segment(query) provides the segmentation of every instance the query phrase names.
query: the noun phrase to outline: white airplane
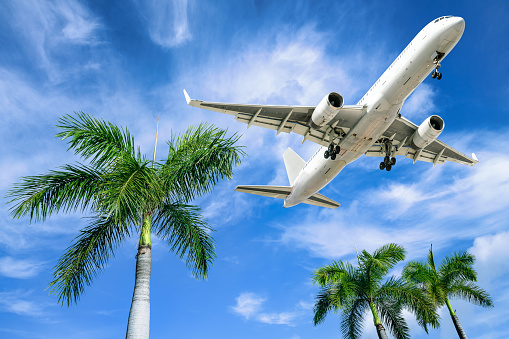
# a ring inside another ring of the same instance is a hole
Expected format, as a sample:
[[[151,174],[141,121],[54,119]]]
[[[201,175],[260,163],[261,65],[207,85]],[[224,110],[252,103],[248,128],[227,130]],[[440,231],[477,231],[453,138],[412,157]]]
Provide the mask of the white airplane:
[[[379,169],[389,171],[396,163],[395,155],[403,155],[415,162],[419,160],[437,164],[451,161],[472,166],[478,162],[474,153],[470,158],[437,139],[444,127],[444,120],[437,115],[429,116],[419,127],[400,115],[400,111],[406,99],[431,72],[431,77],[439,80],[443,77],[439,71],[442,61],[460,40],[465,28],[464,20],[460,17],[444,16],[433,21],[424,27],[356,105],[343,105],[344,101],[341,95],[335,92],[328,93],[317,106],[283,106],[238,104],[207,102],[191,99],[184,89],[184,93],[188,105],[218,112],[234,115],[236,120],[247,124],[259,126],[287,133],[294,132],[303,136],[303,141],[309,140],[323,146],[306,162],[289,148],[284,152],[283,158],[291,186],[237,186],[236,191],[284,199],[284,207],[290,207],[302,203],[337,209],[341,205],[317,192],[337,176],[345,166],[363,155],[384,157]]]

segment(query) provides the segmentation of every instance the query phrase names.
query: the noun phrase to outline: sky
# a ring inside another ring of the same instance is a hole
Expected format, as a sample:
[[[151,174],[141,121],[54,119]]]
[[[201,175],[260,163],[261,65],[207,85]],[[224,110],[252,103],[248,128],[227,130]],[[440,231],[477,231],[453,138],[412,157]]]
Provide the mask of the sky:
[[[176,257],[165,243],[153,237],[151,295],[151,338],[340,338],[340,314],[329,314],[324,324],[314,327],[312,307],[319,288],[311,282],[312,271],[335,260],[355,262],[355,248],[371,251],[391,241],[405,246],[408,260],[424,260],[432,243],[436,259],[459,250],[475,254],[479,285],[490,293],[496,307],[487,309],[456,300],[450,301],[470,338],[509,338],[509,85],[509,4],[505,1],[274,1],[131,0],[119,1],[40,1],[6,0],[0,2],[0,208],[0,338],[117,338],[124,335],[133,291],[137,242],[135,237],[120,246],[103,270],[86,289],[77,305],[61,307],[47,289],[55,264],[86,222],[83,214],[55,215],[43,223],[30,223],[28,219],[12,220],[4,193],[22,176],[40,174],[78,160],[55,135],[57,118],[79,110],[129,129],[145,153],[150,157],[159,116],[158,160],[165,158],[169,136],[204,121],[243,135],[239,142],[248,154],[230,182],[220,182],[211,194],[195,200],[214,229],[217,256],[207,281],[195,280],[183,261]],[[434,167],[401,158],[391,172],[378,170],[379,159],[363,157],[345,168],[321,193],[342,204],[336,211],[303,204],[285,210],[280,200],[233,192],[236,184],[288,185],[282,154],[289,146],[306,160],[320,147],[308,141],[301,143],[302,137],[239,124],[230,116],[187,106],[182,91],[185,87],[192,98],[210,101],[260,104],[315,105],[330,91],[342,93],[346,104],[355,104],[421,29],[431,21],[443,15],[463,16],[467,25],[463,37],[442,64],[443,80],[426,79],[404,104],[401,114],[418,124],[431,114],[439,114],[446,122],[440,139],[466,154],[475,152],[480,162],[473,167],[450,163]],[[426,335],[410,314],[406,314],[413,338],[453,338],[456,334],[446,309],[440,309],[442,326]],[[376,336],[371,315],[366,314],[363,339]],[[398,276],[403,268],[401,263],[390,273]]]

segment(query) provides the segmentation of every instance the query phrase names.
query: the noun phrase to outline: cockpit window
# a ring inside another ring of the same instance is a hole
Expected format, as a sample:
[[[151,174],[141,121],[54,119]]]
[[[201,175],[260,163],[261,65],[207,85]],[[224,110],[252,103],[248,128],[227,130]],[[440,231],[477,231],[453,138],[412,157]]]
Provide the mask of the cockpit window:
[[[454,16],[443,16],[445,17],[441,17],[435,20],[434,23],[436,23],[440,21],[441,20],[453,17]]]

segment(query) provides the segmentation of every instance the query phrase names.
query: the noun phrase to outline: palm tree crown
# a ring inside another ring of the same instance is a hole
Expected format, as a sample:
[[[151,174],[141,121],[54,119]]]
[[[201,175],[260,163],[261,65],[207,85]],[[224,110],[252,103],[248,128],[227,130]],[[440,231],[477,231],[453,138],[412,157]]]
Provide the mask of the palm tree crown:
[[[428,296],[437,308],[446,304],[460,337],[467,338],[450,303],[449,298],[458,298],[483,307],[493,307],[493,302],[488,293],[476,285],[477,277],[477,272],[472,268],[476,258],[471,254],[467,252],[461,252],[446,256],[441,262],[439,268],[436,268],[433,254],[431,246],[426,262],[416,261],[412,261],[406,265],[403,271],[403,277],[409,281],[418,285],[421,289],[425,290]]]
[[[427,329],[427,323],[434,327],[438,325],[437,316],[431,304],[420,289],[400,278],[393,277],[385,278],[389,270],[406,257],[404,248],[396,244],[387,244],[376,250],[371,254],[364,250],[358,256],[358,268],[348,262],[336,261],[315,271],[313,279],[321,288],[314,307],[314,321],[315,325],[323,322],[329,311],[342,311],[343,315],[341,326],[341,330],[345,338],[361,338],[364,316],[367,311],[371,310],[379,338],[386,338],[384,323],[396,338],[409,338],[409,329],[405,320],[402,315],[402,310],[406,308],[414,313],[420,325]]]
[[[68,140],[69,148],[89,163],[68,164],[42,175],[24,177],[7,193],[12,199],[11,213],[15,219],[28,215],[31,221],[44,221],[54,213],[65,212],[78,212],[90,214],[88,225],[83,228],[56,265],[53,280],[50,284],[51,292],[57,294],[59,302],[69,304],[78,300],[84,289],[105,265],[119,243],[134,235],[140,235],[139,252],[151,248],[151,232],[169,243],[170,248],[180,258],[186,257],[186,262],[195,277],[206,278],[215,255],[214,241],[210,234],[211,228],[203,218],[199,207],[190,204],[194,198],[209,192],[219,180],[232,178],[233,167],[238,165],[245,154],[239,146],[234,146],[240,136],[226,137],[226,132],[211,125],[203,124],[190,128],[181,135],[172,134],[168,142],[169,152],[166,160],[159,162],[148,160],[135,145],[133,136],[126,130],[81,112],[61,118],[57,127],[62,131],[56,136]]]

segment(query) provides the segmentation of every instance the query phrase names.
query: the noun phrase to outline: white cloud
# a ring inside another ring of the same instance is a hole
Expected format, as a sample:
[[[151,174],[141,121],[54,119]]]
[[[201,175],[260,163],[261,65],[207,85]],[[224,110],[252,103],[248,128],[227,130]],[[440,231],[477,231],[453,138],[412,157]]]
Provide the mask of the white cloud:
[[[253,316],[258,314],[261,309],[261,305],[267,300],[259,296],[254,293],[248,292],[242,292],[236,299],[237,303],[236,306],[232,306],[231,309],[236,313],[242,316],[247,320]]]
[[[172,1],[156,0],[138,1],[139,6],[148,26],[150,36],[154,43],[167,48],[178,46],[192,39],[192,35],[189,28],[187,9],[188,11],[188,0],[176,0]]]
[[[62,44],[89,45],[99,43],[96,32],[102,27],[98,19],[85,7],[79,1],[71,0],[69,1],[14,1],[12,7],[13,15],[7,18],[20,36],[24,41],[23,45],[27,48],[27,54],[32,55],[38,66],[46,70],[49,77],[52,81],[59,82],[68,74],[73,72],[68,64],[64,67],[60,67],[58,62],[54,61],[55,53],[60,53]]]
[[[251,292],[243,292],[236,298],[237,304],[230,307],[233,312],[243,317],[247,320],[254,320],[261,323],[270,324],[275,324],[292,326],[296,325],[297,318],[308,315],[310,308],[308,302],[301,301],[296,305],[292,311],[280,312],[267,312],[263,311],[263,305],[268,299]]]
[[[419,85],[415,91],[411,95],[407,100],[404,105],[401,112],[404,116],[412,120],[412,119],[423,120],[436,111],[436,107],[434,103],[434,100],[436,93],[432,87],[428,84],[422,83],[424,84]],[[419,124],[423,121],[418,121],[415,123]]]
[[[42,268],[42,264],[24,260],[18,260],[11,257],[2,257],[0,260],[0,274],[12,278],[25,279],[30,278],[36,275],[40,272]]]
[[[0,309],[5,312],[14,313],[20,315],[31,316],[36,317],[44,315],[43,308],[42,306],[29,299],[32,293],[31,291],[26,291],[16,290],[14,291],[0,292]]]
[[[481,236],[476,238],[472,247],[468,251],[476,256],[476,266],[480,278],[487,282],[492,282],[493,279],[509,275],[509,231],[505,231],[490,235]]]

